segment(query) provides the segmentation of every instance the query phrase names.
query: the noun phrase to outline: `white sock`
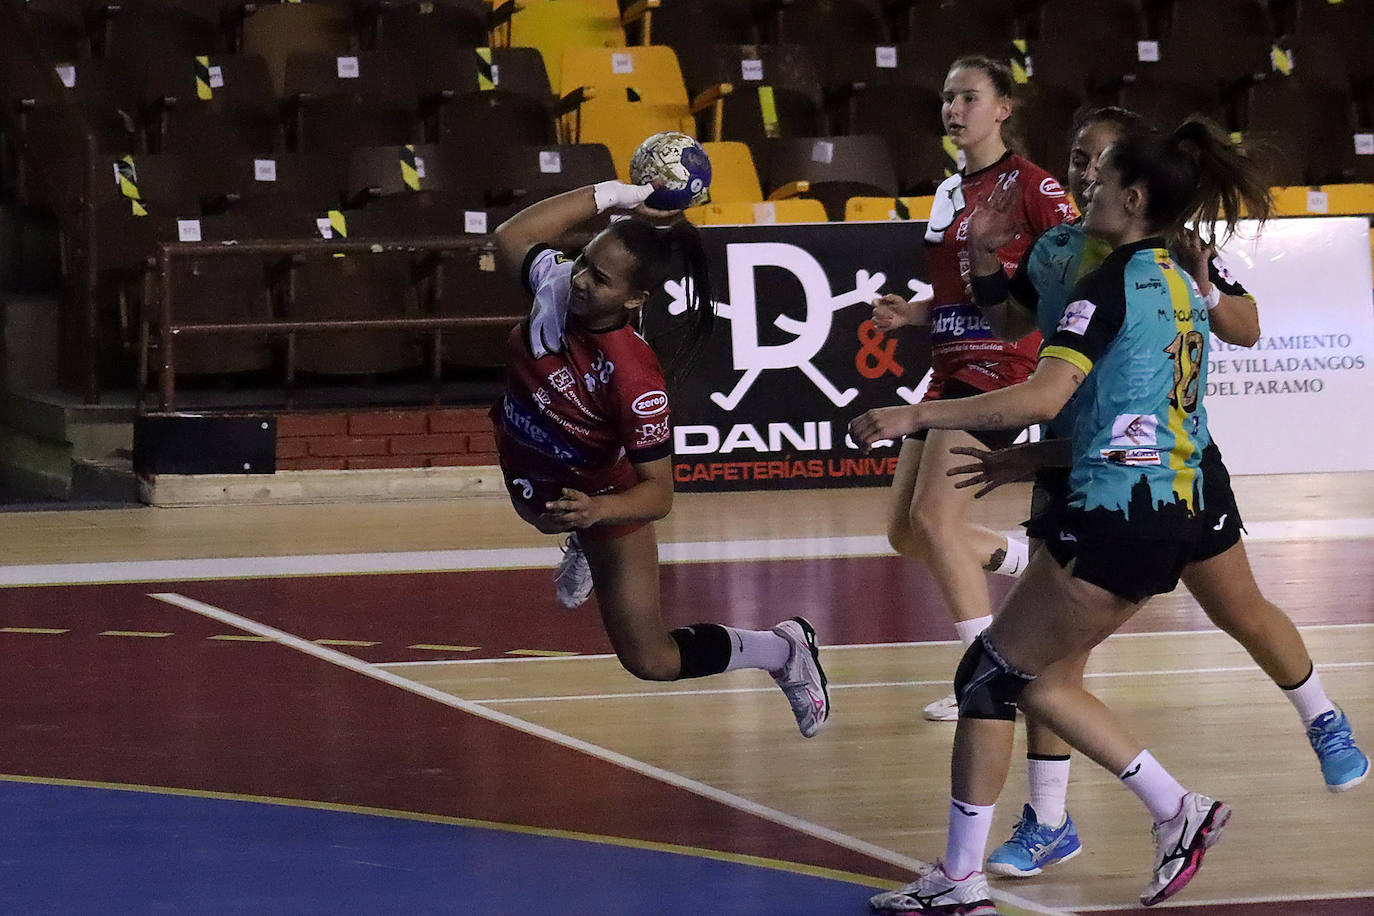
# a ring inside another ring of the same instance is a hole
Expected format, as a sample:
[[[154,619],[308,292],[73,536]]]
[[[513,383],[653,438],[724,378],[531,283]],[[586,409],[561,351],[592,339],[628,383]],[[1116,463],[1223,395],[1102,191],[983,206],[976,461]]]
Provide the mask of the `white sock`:
[[[1065,817],[1068,782],[1071,763],[1070,757],[1066,755],[1062,757],[1027,757],[1027,771],[1029,787],[1029,803],[1034,811],[1038,822],[1049,827],[1058,827]]]
[[[773,631],[752,631],[723,626],[731,640],[731,654],[725,671],[746,668],[759,668],[770,673],[780,670],[786,665],[790,655],[791,643]]]
[[[1029,547],[1028,542],[1007,537],[1005,551],[1000,565],[990,571],[996,574],[1017,577],[1025,570],[1029,560]]]
[[[949,827],[946,851],[942,864],[946,875],[957,880],[965,877],[972,872],[981,871],[995,806],[976,806],[951,798],[949,813]]]
[[[970,646],[980,633],[988,627],[993,622],[993,616],[989,614],[980,617],[967,620],[956,620],[954,624],[957,635],[966,648]]]
[[[1291,688],[1281,688],[1284,694],[1294,706],[1301,718],[1304,726],[1310,725],[1319,716],[1335,708],[1334,704],[1326,695],[1314,665],[1307,677]]]
[[[1133,760],[1119,776],[1123,783],[1137,795],[1149,810],[1155,823],[1166,821],[1178,814],[1186,790],[1153,757],[1148,750],[1144,750]]]

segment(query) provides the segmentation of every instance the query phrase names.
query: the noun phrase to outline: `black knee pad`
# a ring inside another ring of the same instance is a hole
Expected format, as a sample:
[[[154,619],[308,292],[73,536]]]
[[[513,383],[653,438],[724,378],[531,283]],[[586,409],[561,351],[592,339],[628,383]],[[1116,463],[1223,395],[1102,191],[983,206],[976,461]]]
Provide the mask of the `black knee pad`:
[[[1013,668],[1003,660],[986,640],[985,634],[980,634],[968,648],[957,670],[954,684],[961,717],[1015,721],[1018,698],[1033,677]]]

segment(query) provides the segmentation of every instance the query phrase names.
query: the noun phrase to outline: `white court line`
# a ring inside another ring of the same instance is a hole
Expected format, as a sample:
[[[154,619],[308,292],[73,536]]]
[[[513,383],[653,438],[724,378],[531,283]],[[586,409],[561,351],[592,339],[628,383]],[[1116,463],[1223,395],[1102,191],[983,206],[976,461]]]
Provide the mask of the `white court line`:
[[[752,801],[748,799],[565,734],[482,706],[409,679],[262,623],[176,593],[150,593],[150,597],[233,627],[253,633],[326,662],[450,707],[579,752],[833,844],[903,868],[915,873],[926,863]],[[1071,912],[1048,908],[1012,894],[996,891],[993,897],[1045,916],[1075,916]]]
[[[383,666],[396,668],[447,665],[468,665],[524,663],[549,663],[613,659],[615,655],[608,653],[598,653],[548,657],[509,657],[412,660],[376,663]],[[914,641],[855,644],[821,645],[827,652],[857,650],[923,647],[961,646],[960,640],[941,640],[937,641]],[[1112,634],[1108,640],[1172,637],[1211,636],[1229,638],[1218,629],[1208,629],[1118,633]],[[1317,624],[1297,626],[1299,632],[1339,629],[1357,629],[1374,627],[1374,623],[1350,623],[1346,624]]]
[[[555,695],[534,697],[498,697],[473,699],[469,702],[488,704],[507,704],[566,701],[626,699],[764,693],[771,693],[775,688],[762,687],[758,688],[738,688],[638,691],[616,693]],[[1241,673],[1263,674],[1256,665],[1247,666],[1087,673],[1084,678],[1119,678]],[[950,686],[950,677],[933,680],[912,680],[842,684],[831,681],[829,687],[830,691]],[[1374,667],[1374,661],[1324,663],[1318,666],[1319,671]]]
[[[515,548],[165,560],[0,566],[0,586],[172,581],[326,575],[461,571],[553,567],[561,557],[560,548],[552,546]],[[659,546],[662,561],[668,563],[775,560],[895,555],[884,536],[849,536],[784,539],[666,543]],[[1374,538],[1374,517],[1251,523],[1247,542]],[[1019,529],[1002,534],[1024,537]]]

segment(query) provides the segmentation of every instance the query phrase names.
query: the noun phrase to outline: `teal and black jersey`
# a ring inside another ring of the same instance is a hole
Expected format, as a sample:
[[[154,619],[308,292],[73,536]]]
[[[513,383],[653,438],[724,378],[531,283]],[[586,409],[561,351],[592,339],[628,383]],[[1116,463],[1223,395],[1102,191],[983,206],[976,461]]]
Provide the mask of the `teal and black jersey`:
[[[1121,247],[1107,256],[1098,268],[1077,283],[1040,355],[1068,361],[1087,376],[1061,417],[1074,444],[1067,506],[1082,513],[1086,527],[1119,535],[1171,538],[1190,534],[1201,509],[1201,453],[1210,441],[1201,394],[1205,389],[1209,333],[1208,310],[1188,275],[1175,265],[1161,238],[1151,238]]]
[[[1080,219],[1053,227],[1040,235],[1023,257],[1010,281],[1010,298],[1013,303],[1033,313],[1043,340],[1048,341],[1052,336],[1078,282],[1098,267],[1112,250],[1108,243],[1085,232]],[[1209,263],[1209,281],[1225,294],[1254,298],[1226,269],[1214,256]],[[1071,434],[1066,413],[1049,422],[1050,435],[1062,438]]]

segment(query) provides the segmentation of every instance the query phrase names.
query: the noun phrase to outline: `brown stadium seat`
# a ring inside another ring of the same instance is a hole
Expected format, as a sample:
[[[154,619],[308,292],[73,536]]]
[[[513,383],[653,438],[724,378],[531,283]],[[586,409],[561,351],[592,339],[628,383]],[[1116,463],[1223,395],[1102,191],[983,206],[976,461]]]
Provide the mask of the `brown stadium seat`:
[[[366,253],[354,252],[342,257],[295,255],[279,287],[279,312],[287,320],[327,321],[419,317],[418,293],[411,255],[401,252]],[[423,364],[422,337],[412,331],[352,330],[324,332],[303,332],[296,336],[291,370],[326,375],[373,375],[417,368]],[[335,211],[317,216],[331,226],[329,237],[336,239],[394,238],[392,228],[364,212]]]
[[[609,150],[602,143],[527,145],[510,148],[493,160],[486,182],[492,230],[502,221],[530,204],[554,195],[601,181],[616,178],[615,166]],[[601,220],[598,225],[604,225],[607,220]]]
[[[897,174],[899,188],[905,193],[927,193],[944,178],[948,159],[942,140],[940,88],[947,62],[942,62],[938,77],[927,72],[928,61],[921,60],[910,46],[838,45],[823,51],[813,47],[825,75],[826,93],[832,104],[832,122],[838,132],[849,134],[875,134],[884,137]]]
[[[897,196],[897,180],[886,144],[882,137],[874,135],[831,137],[783,138],[769,141],[763,185],[772,192],[790,183],[806,181],[810,188],[802,195],[822,202],[829,219],[838,221],[844,219],[845,201],[852,196]]]
[[[753,4],[739,0],[670,0],[655,9],[647,10],[643,18],[625,25],[627,40],[630,45],[658,44],[673,47],[682,59],[690,55],[688,49],[715,44],[758,44],[761,39]],[[627,10],[636,5],[639,0],[621,0],[622,10]],[[649,29],[649,40],[645,41],[645,23]]]
[[[223,53],[228,48],[216,4],[190,0],[112,0],[90,4],[87,9],[94,55],[101,57],[117,57],[136,60],[156,55],[187,54],[191,55]]]
[[[1138,62],[1138,41],[1154,37],[1147,33],[1145,13],[1139,0],[1038,0],[1026,20],[1032,85],[1049,85],[1077,93],[1087,92],[1103,84],[1116,81],[1124,73],[1132,72]]]
[[[144,94],[144,110],[150,150],[195,153],[267,152],[282,145],[282,127],[279,108],[265,61],[257,55],[229,55],[157,57],[147,60]]]
[[[486,147],[491,155],[504,148],[527,143],[550,143],[556,139],[556,102],[541,55],[533,48],[481,48],[451,50],[419,60],[418,84],[421,95],[426,139],[431,142],[477,149]]]
[[[267,260],[251,256],[172,258],[171,284],[173,291],[171,314],[173,322],[225,323],[270,321],[273,317]],[[178,376],[230,375],[265,371],[275,364],[275,350],[280,341],[269,337],[249,334],[203,335],[179,335],[173,346],[174,370]],[[253,225],[234,214],[193,217],[194,235],[184,235],[189,226],[186,220],[160,216],[148,220],[144,236],[151,242],[195,241],[194,234],[203,242],[255,238]],[[161,304],[156,297],[141,303],[140,356],[144,375],[159,365]]]
[[[361,146],[411,143],[422,141],[418,94],[415,75],[408,61],[378,51],[343,55],[295,53],[287,59],[286,90],[288,148],[300,151],[339,151]]]
[[[363,46],[369,50],[385,50],[414,59],[440,52],[489,45],[491,7],[483,0],[364,0],[358,6]]]
[[[1066,173],[1071,140],[1069,131],[1076,114],[1087,101],[1084,94],[1053,85],[1040,85],[1033,82],[1024,90],[1016,104],[1012,130],[1013,140],[1019,139],[1019,151],[1054,175],[1063,177]]]
[[[349,54],[358,49],[353,16],[347,7],[318,2],[284,3],[243,4],[235,22],[235,40],[231,49],[236,53],[261,55],[266,61],[278,95],[284,94],[288,58],[295,53],[313,53],[336,56]]]
[[[85,4],[80,0],[26,0],[21,6],[24,20],[39,47],[51,60],[61,62],[91,57],[91,45],[85,12]]]
[[[1361,156],[1356,153],[1354,138],[1359,129],[1357,102],[1349,94],[1321,81],[1306,81],[1296,72],[1291,77],[1273,76],[1249,88],[1244,100],[1241,124],[1245,140],[1256,145],[1258,153],[1269,168],[1271,184],[1281,186],[1374,181],[1374,155]]]
[[[258,232],[270,231],[277,237],[310,237],[314,232],[314,219],[316,215],[342,207],[346,163],[337,156],[311,153],[274,152],[265,154],[237,154],[226,158],[221,168],[218,187],[207,196],[207,208],[212,212],[227,210],[250,220]]]
[[[897,0],[892,7],[901,41],[915,44],[946,65],[958,56],[972,53],[1004,56],[1010,52],[1009,42],[1020,35],[1022,27],[1016,0]]]
[[[365,206],[367,201],[390,195],[405,195],[424,190],[442,192],[467,207],[481,206],[486,185],[485,177],[471,168],[469,160],[453,148],[429,144],[409,144],[400,146],[360,147],[350,150],[345,198],[350,207]]]
[[[882,0],[813,0],[807,3],[779,2],[758,4],[770,13],[764,21],[769,43],[813,43],[824,37],[839,43],[891,43],[893,39]]]
[[[1204,4],[1174,0],[1168,7],[1162,21],[1160,48],[1161,61],[1188,68],[1196,79],[1208,79],[1219,85],[1224,92],[1247,86],[1271,71],[1270,52],[1276,37],[1272,24],[1262,0],[1211,0]]]
[[[720,135],[715,134],[716,115],[714,109],[703,109],[696,114],[699,136],[742,142],[750,147],[756,163],[764,161],[766,141],[774,137],[823,135],[829,132],[819,71],[807,48],[800,45],[719,45],[695,49],[685,63],[687,86],[693,98],[728,85],[733,90],[725,94],[721,104]]]

